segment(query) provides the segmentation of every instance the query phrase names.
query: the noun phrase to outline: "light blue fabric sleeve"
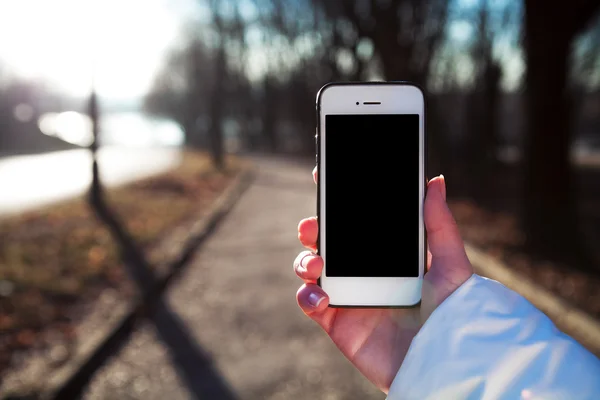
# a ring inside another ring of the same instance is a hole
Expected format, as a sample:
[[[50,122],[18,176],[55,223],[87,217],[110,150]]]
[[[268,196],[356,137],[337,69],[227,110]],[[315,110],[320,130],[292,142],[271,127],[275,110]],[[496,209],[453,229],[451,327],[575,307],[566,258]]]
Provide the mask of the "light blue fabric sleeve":
[[[507,399],[548,400],[567,399],[571,400],[600,399],[600,360],[570,337],[558,330],[547,316],[520,295],[497,282],[474,274],[470,279],[466,282],[436,309],[413,340],[406,357],[389,390],[388,400],[463,399]]]

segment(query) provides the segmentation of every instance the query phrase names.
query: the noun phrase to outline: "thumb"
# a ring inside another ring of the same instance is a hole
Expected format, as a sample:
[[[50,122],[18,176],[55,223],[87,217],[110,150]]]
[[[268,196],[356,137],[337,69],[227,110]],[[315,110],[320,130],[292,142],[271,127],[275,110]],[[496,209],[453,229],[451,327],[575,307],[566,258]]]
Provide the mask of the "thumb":
[[[443,176],[439,176],[429,181],[424,206],[424,215],[428,244],[432,259],[431,268],[426,276],[427,280],[437,288],[438,295],[435,302],[439,304],[471,276],[473,271],[465,251],[465,247],[456,223],[446,202],[446,193],[445,180]]]
[[[427,192],[424,205],[424,217],[428,243],[432,258],[454,258],[458,261],[463,261],[466,256],[463,242],[456,223],[447,205],[446,200],[445,178],[441,175],[434,178],[428,183]]]

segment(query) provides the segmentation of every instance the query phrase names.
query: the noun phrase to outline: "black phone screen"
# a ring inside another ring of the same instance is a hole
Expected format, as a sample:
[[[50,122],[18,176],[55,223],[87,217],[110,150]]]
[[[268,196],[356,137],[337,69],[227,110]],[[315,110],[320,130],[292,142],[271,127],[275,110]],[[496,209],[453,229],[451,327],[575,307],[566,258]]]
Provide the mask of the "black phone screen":
[[[325,145],[325,184],[322,188],[325,192],[325,247],[326,275],[334,277],[419,277],[419,114],[362,114],[358,115],[325,115]]]

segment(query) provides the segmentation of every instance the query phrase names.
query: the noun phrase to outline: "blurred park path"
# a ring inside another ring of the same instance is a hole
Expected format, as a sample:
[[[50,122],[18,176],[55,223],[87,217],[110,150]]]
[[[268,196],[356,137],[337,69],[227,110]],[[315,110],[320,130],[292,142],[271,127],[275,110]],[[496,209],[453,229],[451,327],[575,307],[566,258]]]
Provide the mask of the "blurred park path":
[[[355,371],[316,324],[305,317],[296,305],[295,292],[301,283],[292,271],[292,261],[302,248],[297,239],[296,225],[301,218],[316,214],[316,189],[311,177],[312,161],[295,161],[272,157],[256,159],[257,175],[254,183],[197,255],[195,260],[168,291],[166,306],[159,309],[152,322],[136,332],[124,349],[98,372],[84,396],[85,399],[128,398],[138,399],[189,398],[235,399],[382,399],[386,397]]]
[[[86,149],[77,149],[41,154],[12,156],[0,158],[0,216],[26,211],[57,201],[82,194],[88,189],[91,181],[91,153]],[[167,148],[142,148],[104,147],[99,150],[99,161],[101,177],[105,184],[112,186],[129,182],[166,171],[178,165],[181,157],[179,149]]]

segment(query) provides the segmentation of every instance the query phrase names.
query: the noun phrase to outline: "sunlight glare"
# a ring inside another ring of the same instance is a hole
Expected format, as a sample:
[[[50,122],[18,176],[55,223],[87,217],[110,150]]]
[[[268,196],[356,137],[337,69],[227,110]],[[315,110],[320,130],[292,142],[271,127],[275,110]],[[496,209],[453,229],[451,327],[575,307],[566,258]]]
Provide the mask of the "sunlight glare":
[[[41,116],[38,122],[38,126],[44,134],[57,137],[69,143],[84,147],[88,146],[93,142],[93,138],[91,121],[88,116],[72,111],[57,113],[48,113]]]
[[[43,80],[71,95],[83,95],[89,92],[92,75],[92,61],[96,60],[97,86],[99,93],[111,97],[129,97],[142,95],[149,87],[166,50],[178,35],[180,21],[169,8],[169,3],[164,0],[129,0],[125,1],[109,0],[21,0],[17,1],[0,1],[0,66],[7,65],[13,73],[28,79]]]
[[[90,57],[86,49],[87,30],[83,18],[77,16],[83,14],[82,2],[75,0],[59,0],[48,2],[33,0],[21,0],[17,2],[0,3],[0,58],[12,68],[18,75],[31,79],[41,79],[46,78],[70,91],[87,90],[89,86]]]

